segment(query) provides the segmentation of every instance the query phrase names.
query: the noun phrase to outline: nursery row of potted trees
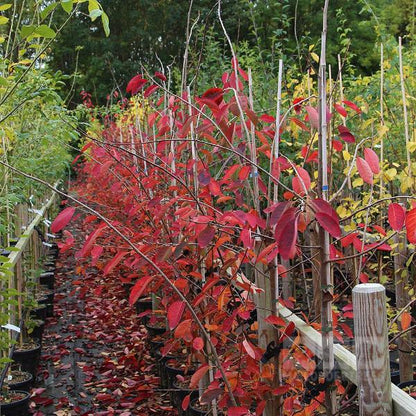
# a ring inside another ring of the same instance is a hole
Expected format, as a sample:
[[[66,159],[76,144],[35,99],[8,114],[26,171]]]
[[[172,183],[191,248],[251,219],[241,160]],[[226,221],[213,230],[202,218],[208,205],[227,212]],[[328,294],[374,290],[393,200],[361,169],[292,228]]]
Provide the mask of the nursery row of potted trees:
[[[53,283],[55,260],[58,254],[58,246],[51,244],[47,250],[42,249],[44,255],[38,260],[43,260],[39,266],[44,272],[30,278],[30,270],[27,263],[29,259],[33,260],[40,252],[42,246],[39,239],[39,244],[28,244],[21,257],[25,257],[25,261],[18,261],[12,275],[16,280],[16,290],[9,289],[6,297],[3,289],[3,319],[7,316],[7,321],[2,328],[2,365],[0,377],[0,389],[1,393],[0,412],[3,415],[23,416],[29,414],[30,389],[34,386],[41,353],[42,337],[46,319],[53,316],[53,302],[54,298]],[[6,260],[2,266],[2,270],[9,269],[9,264]],[[9,323],[13,318],[18,325],[13,325]],[[35,235],[31,243],[39,238]]]

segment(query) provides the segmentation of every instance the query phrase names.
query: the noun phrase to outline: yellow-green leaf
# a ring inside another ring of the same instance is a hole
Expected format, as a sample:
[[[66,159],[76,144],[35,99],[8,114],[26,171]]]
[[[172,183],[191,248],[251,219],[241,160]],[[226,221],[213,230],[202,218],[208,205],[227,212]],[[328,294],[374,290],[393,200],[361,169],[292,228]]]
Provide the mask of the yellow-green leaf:
[[[69,14],[72,11],[73,7],[73,0],[61,0],[61,5],[64,11]]]
[[[391,168],[384,172],[384,179],[388,181],[389,181],[393,180],[396,176],[397,174],[397,170],[395,168]]]
[[[411,141],[406,144],[406,146],[407,150],[411,153],[413,153],[416,149],[416,141]]]
[[[59,3],[55,3],[57,2],[51,4],[41,11],[40,15],[42,20],[46,19],[47,16],[55,9],[58,4]]]
[[[109,20],[108,16],[104,11],[101,16],[103,27],[105,34],[108,37],[110,34]]]
[[[319,57],[316,53],[312,52],[311,51],[311,56],[313,60],[317,63],[319,63]]]
[[[53,29],[46,25],[41,25],[35,29],[34,35],[37,36],[47,38],[53,38],[56,36],[56,32]]]
[[[10,19],[4,16],[0,16],[0,25],[2,25],[6,24],[9,20]]]
[[[4,11],[10,9],[12,6],[12,4],[8,3],[6,4],[0,5],[0,11]]]
[[[364,185],[363,184],[363,180],[360,176],[360,178],[356,178],[353,182],[352,185],[354,188],[360,186]]]
[[[343,150],[343,152],[342,152],[344,160],[349,161],[351,159],[351,155],[347,150]]]

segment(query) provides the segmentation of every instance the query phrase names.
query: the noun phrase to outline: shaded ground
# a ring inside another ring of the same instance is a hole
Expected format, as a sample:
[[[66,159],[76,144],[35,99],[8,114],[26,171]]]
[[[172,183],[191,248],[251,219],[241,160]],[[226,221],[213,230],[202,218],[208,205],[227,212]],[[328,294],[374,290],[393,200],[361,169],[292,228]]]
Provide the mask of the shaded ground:
[[[44,335],[41,367],[39,370],[37,388],[31,404],[35,416],[50,415],[66,416],[79,415],[125,416],[138,415],[174,415],[178,412],[171,408],[168,393],[158,389],[159,380],[155,372],[154,362],[147,352],[146,344],[146,329],[140,323],[136,316],[136,311],[128,304],[127,297],[119,280],[106,276],[96,268],[88,269],[76,268],[75,252],[80,248],[78,243],[75,248],[61,254],[58,259],[56,272],[54,317],[48,319]],[[71,231],[78,240],[84,240],[87,232],[82,231],[79,223],[72,225]]]

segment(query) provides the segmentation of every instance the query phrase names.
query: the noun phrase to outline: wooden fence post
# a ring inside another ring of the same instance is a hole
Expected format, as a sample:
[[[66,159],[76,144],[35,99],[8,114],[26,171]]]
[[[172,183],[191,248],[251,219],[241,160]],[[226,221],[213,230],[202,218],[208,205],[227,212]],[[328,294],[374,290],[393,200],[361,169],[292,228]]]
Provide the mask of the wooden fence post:
[[[385,288],[379,284],[358,284],[353,290],[354,323],[357,367],[357,382],[359,397],[360,416],[392,416],[392,398],[389,359],[386,307]]]

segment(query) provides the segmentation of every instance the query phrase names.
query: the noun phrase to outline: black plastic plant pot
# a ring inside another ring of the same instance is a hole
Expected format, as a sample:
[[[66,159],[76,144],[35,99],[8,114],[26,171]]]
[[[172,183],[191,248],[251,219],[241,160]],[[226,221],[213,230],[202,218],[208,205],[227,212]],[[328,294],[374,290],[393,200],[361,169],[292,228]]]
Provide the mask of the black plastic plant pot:
[[[163,334],[167,331],[166,326],[166,320],[164,319],[159,319],[155,321],[153,321],[150,319],[148,323],[144,324],[148,332],[148,337],[152,338],[152,337]]]
[[[156,352],[161,348],[164,346],[166,339],[162,336],[164,335],[160,335],[149,339],[149,351],[150,355],[154,358],[156,357]]]
[[[38,307],[30,311],[30,315],[33,319],[37,319],[45,321],[47,317],[47,305],[43,304],[40,304]]]
[[[0,405],[0,414],[3,416],[25,416],[29,415],[29,404],[30,394],[25,391],[9,391],[6,398],[5,394],[1,396]],[[14,401],[8,401],[15,396],[16,400]]]
[[[160,384],[162,388],[167,388],[167,376],[165,370],[165,363],[170,359],[179,358],[175,356],[168,354],[166,356],[162,356],[161,350],[157,350],[155,356],[155,358],[157,362],[157,368],[158,374],[160,378]]]
[[[53,317],[53,292],[52,295],[50,294],[47,295],[38,300],[38,304],[46,307],[46,313],[45,311],[46,317]],[[52,297],[52,302],[51,300]]]
[[[173,359],[171,360],[167,360],[165,363],[165,373],[167,376],[167,386],[169,389],[173,388],[173,384],[176,379],[176,376],[179,375],[183,376],[186,372],[186,375],[191,375],[196,371],[193,369],[188,369],[183,365],[182,365],[180,361]]]
[[[5,377],[5,379],[4,383],[9,389],[14,390],[29,392],[33,384],[34,379],[32,374],[28,372],[22,371],[12,371],[10,375]],[[13,378],[17,376],[19,377],[23,380],[19,381],[14,381]]]
[[[391,382],[396,385],[398,385],[400,382],[400,378],[399,363],[395,361],[391,360],[390,361],[390,370]]]
[[[149,298],[141,298],[136,301],[135,306],[137,313],[139,314],[149,310],[152,310],[152,305],[153,307],[152,300]]]
[[[399,388],[405,391],[412,397],[416,400],[416,380],[410,380],[412,381],[408,381],[400,383],[398,385]]]
[[[13,362],[20,367],[21,371],[25,371],[30,373],[35,379],[37,370],[39,364],[41,351],[41,345],[36,343],[36,346],[32,348],[28,349],[21,349],[20,351],[18,346],[16,346],[12,356]]]
[[[44,304],[49,304],[53,303],[54,299],[54,291],[50,289],[46,288],[42,290],[41,291],[41,299],[37,302]]]
[[[179,416],[184,416],[188,413],[182,409],[182,403],[185,397],[190,394],[191,401],[198,399],[199,393],[198,389],[191,389],[187,386],[185,386],[176,379],[173,383],[173,389],[171,393],[171,399],[173,406],[177,408]]]
[[[55,279],[54,272],[44,272],[46,273],[42,273],[39,278],[39,283],[48,287],[48,289],[49,289],[53,290],[54,288]]]
[[[51,261],[48,261],[43,264],[43,268],[48,271],[54,271],[56,267],[55,262],[55,260]]]
[[[193,400],[190,404],[188,410],[188,416],[201,416],[208,415],[210,412],[210,406],[202,405],[199,404],[198,400]]]

